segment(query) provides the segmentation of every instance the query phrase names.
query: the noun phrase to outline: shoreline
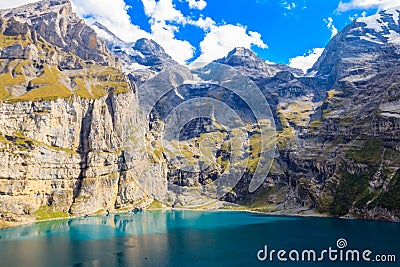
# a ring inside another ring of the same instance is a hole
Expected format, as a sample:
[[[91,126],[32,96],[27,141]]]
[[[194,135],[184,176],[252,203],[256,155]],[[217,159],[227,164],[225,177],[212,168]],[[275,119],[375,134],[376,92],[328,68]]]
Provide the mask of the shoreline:
[[[364,220],[350,217],[336,217],[331,215],[325,214],[321,214],[314,212],[309,214],[299,213],[283,213],[267,212],[259,211],[248,209],[226,209],[222,208],[218,209],[208,209],[204,208],[200,209],[180,208],[167,208],[163,209],[159,208],[161,209],[148,209],[145,211],[192,211],[215,212],[242,212],[256,214],[272,216],[283,217],[287,217],[320,218],[330,218],[352,220]],[[370,221],[374,221],[372,220],[367,220]]]
[[[162,208],[157,208],[143,209],[143,211],[191,211],[214,212],[243,212],[255,214],[271,216],[288,217],[316,218],[330,218],[350,220],[371,221],[377,221],[375,220],[369,220],[357,218],[349,216],[336,217],[328,214],[321,214],[316,212],[312,210],[303,210],[311,213],[302,213],[301,214],[302,210],[297,211],[293,210],[293,211],[287,213],[275,212],[267,212],[248,209],[214,208],[200,208],[164,207]],[[37,223],[62,220],[78,219],[82,218],[91,217],[106,216],[108,213],[99,213],[101,214],[96,214],[78,215],[65,217],[55,218],[51,218],[43,220],[36,220],[16,222],[0,221],[4,223],[9,225],[0,224],[0,230],[8,229],[17,227],[26,226],[32,225]],[[133,212],[130,210],[123,210],[125,211],[110,212],[110,215],[117,215],[131,213]],[[384,221],[378,221],[381,222],[386,222]]]

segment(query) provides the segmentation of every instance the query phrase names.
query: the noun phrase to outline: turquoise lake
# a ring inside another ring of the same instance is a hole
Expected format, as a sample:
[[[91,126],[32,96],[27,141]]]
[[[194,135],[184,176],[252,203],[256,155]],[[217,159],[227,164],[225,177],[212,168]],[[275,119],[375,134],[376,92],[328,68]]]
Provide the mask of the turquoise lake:
[[[191,211],[146,212],[53,221],[37,223],[32,225],[0,230],[0,265],[5,267],[24,266],[56,267],[61,266],[190,266],[343,266],[400,266],[400,223],[391,223],[328,218],[272,216],[243,212],[223,211],[213,212]],[[347,249],[363,251],[370,250],[369,261],[340,261],[337,239],[345,239],[347,245],[342,250],[344,256]],[[307,256],[302,262],[301,253],[305,250],[315,250],[318,257],[321,251],[330,247],[337,250],[338,259],[334,262],[325,256],[321,262],[308,261]],[[272,262],[268,259],[260,261],[256,254],[264,255],[265,246],[270,250],[285,250],[287,262],[280,261],[275,255]],[[375,260],[376,255],[387,259],[396,257],[396,262],[379,262]],[[288,254],[293,250],[299,251],[300,255],[297,262],[295,253],[291,254],[294,260],[290,260]]]

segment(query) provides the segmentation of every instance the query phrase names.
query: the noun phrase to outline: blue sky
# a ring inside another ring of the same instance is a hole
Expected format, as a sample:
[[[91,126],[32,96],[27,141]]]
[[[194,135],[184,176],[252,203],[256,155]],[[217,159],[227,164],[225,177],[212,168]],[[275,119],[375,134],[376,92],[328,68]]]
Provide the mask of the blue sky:
[[[235,0],[231,1],[209,0],[206,7],[202,10],[189,9],[187,3],[175,1],[176,8],[180,10],[185,15],[197,18],[201,16],[212,18],[216,23],[221,25],[225,23],[229,24],[246,26],[248,30],[255,31],[261,34],[261,39],[269,48],[262,48],[252,45],[252,49],[261,57],[272,62],[288,64],[289,59],[303,54],[316,47],[324,47],[331,38],[332,33],[327,26],[327,21],[330,16],[333,21],[333,25],[339,30],[351,22],[350,18],[357,14],[361,16],[362,10],[350,10],[346,12],[335,12],[340,2],[332,0],[299,0],[288,2],[273,0]],[[201,53],[199,45],[205,35],[204,31],[193,25],[185,25],[177,32],[176,37],[183,40],[188,40],[196,49],[194,58],[198,57]],[[128,11],[133,23],[141,26],[141,28],[150,31],[149,18],[145,15],[142,0],[127,0],[126,3],[133,7]],[[376,8],[366,10],[367,14],[376,13]]]
[[[347,0],[343,1],[331,0],[235,0],[228,1],[217,0],[125,0],[125,4],[130,7],[126,10],[130,18],[130,22],[141,30],[150,34],[150,37],[162,45],[169,54],[180,63],[201,62],[208,62],[223,57],[236,46],[241,46],[252,49],[262,58],[271,62],[289,64],[305,71],[312,66],[332,37],[357,17],[371,15],[382,9],[400,5],[400,0]]]
[[[400,0],[243,0],[83,0],[71,0],[75,11],[89,23],[97,20],[125,41],[133,42],[140,38],[151,38],[163,46],[167,53],[180,63],[201,62],[208,62],[222,57],[235,47],[239,46],[249,48],[256,52],[258,56],[272,62],[286,64],[306,70],[314,63],[332,37],[357,17],[371,15],[380,10],[400,5]],[[0,9],[19,5],[38,0],[1,0]]]

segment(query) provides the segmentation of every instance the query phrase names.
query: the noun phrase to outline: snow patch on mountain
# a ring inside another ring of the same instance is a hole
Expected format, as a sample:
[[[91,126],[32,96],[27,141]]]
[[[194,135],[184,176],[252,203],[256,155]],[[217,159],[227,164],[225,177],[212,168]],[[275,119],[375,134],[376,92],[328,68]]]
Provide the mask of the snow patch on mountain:
[[[400,13],[400,11],[397,9],[400,9],[400,6],[399,8],[395,8],[387,10],[386,12],[387,14],[391,14],[396,25],[399,25]]]
[[[390,33],[383,36],[386,37],[388,41],[388,43],[391,43],[396,45],[400,45],[400,33],[397,32],[393,30],[391,30],[388,32]]]
[[[400,30],[399,23],[400,13],[399,8],[394,8],[386,11],[379,12],[379,13],[369,17],[358,18],[357,22],[365,23],[364,29],[368,29],[373,30],[376,34],[367,33],[363,36],[360,37],[360,39],[378,44],[382,44],[380,37],[384,37],[389,44],[400,45]]]
[[[378,33],[383,31],[382,24],[381,15],[379,14],[374,15],[369,17],[358,18],[357,20],[358,22],[362,22],[366,24],[365,28],[371,29]]]

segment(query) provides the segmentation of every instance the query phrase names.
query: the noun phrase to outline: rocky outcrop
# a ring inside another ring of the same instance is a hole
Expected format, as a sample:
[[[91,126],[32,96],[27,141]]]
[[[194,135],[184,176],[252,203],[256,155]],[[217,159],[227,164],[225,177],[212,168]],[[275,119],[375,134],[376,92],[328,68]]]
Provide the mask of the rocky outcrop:
[[[169,55],[167,55],[162,47],[154,41],[149,39],[141,38],[135,42],[132,48],[140,53],[132,57],[137,63],[142,65],[147,66],[156,71],[160,71],[164,69],[177,64]]]
[[[217,63],[226,64],[234,67],[238,69],[245,75],[252,78],[253,80],[257,80],[275,76],[278,72],[285,71],[289,71],[296,75],[301,75],[303,74],[301,70],[291,68],[287,66],[283,67],[282,65],[278,64],[274,64],[268,63],[264,60],[258,57],[252,50],[240,47],[234,49],[225,57],[216,61]]]
[[[0,125],[0,213],[4,220],[28,220],[87,214],[117,209],[130,209],[135,206],[146,206],[153,200],[153,195],[165,194],[166,189],[164,165],[151,162],[145,147],[146,119],[140,112],[136,87],[119,68],[119,59],[111,54],[92,28],[73,13],[69,1],[52,1],[46,0],[15,9],[1,11],[0,44]]]
[[[115,58],[108,52],[103,42],[98,39],[95,31],[84,22],[84,20],[75,15],[72,9],[71,3],[67,0],[55,1],[48,0],[26,5],[18,8],[0,11],[3,22],[4,35],[9,36],[25,35],[29,33],[34,42],[38,39],[42,38],[51,44],[61,49],[62,51],[74,54],[84,60],[92,60],[99,64],[113,66]]]
[[[107,102],[105,97],[95,100],[88,100],[77,97],[67,100],[60,99],[55,101],[23,102],[12,104],[3,104],[0,109],[2,125],[1,147],[2,155],[0,164],[1,168],[1,212],[9,212],[20,215],[32,214],[43,206],[49,206],[52,210],[75,214],[91,213],[106,209],[114,209],[118,198],[121,206],[128,198],[131,203],[135,203],[149,196],[135,183],[132,168],[122,166],[125,159],[124,141],[128,132],[125,127],[129,125],[129,113],[124,112],[127,107],[134,108],[133,97],[126,93],[113,96],[112,102]],[[127,182],[128,179],[131,185],[131,190],[121,190],[120,186]],[[115,113],[111,114],[107,108],[111,105],[115,108]],[[138,157],[138,163],[142,160]]]
[[[94,22],[91,26],[105,42],[109,50],[120,59],[124,72],[129,74],[129,79],[139,85],[153,77],[158,73],[178,64],[169,56],[159,44],[152,40],[143,38],[131,43],[123,41],[105,27],[100,22]]]

